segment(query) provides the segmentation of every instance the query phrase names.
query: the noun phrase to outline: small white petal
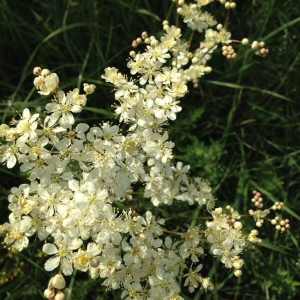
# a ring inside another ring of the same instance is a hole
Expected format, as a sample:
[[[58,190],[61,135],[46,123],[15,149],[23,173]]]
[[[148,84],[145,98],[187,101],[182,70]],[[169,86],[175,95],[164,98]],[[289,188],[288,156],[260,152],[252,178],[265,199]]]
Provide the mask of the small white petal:
[[[57,257],[53,257],[46,261],[45,265],[44,266],[45,270],[47,271],[51,271],[55,269],[57,267],[58,267],[60,261],[60,257],[58,255]]]
[[[58,249],[57,248],[54,244],[48,243],[47,243],[43,245],[43,247],[42,251],[47,254],[50,255],[58,253]]]

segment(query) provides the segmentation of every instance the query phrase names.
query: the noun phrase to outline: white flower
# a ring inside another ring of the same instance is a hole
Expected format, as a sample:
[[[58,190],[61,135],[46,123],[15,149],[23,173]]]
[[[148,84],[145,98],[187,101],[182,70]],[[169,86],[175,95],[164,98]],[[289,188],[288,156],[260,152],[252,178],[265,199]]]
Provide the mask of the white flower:
[[[73,251],[79,248],[82,244],[82,239],[76,238],[71,240],[67,235],[58,235],[55,242],[56,244],[47,243],[43,245],[43,252],[49,255],[56,254],[45,262],[45,271],[51,271],[58,267],[61,263],[61,268],[64,275],[71,275],[73,271],[72,263],[72,259]]]

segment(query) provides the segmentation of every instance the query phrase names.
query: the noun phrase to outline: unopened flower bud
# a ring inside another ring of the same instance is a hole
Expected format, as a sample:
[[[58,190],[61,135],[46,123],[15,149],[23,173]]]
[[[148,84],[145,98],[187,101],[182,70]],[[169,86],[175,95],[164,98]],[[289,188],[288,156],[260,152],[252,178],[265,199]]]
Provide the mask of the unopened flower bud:
[[[236,3],[235,2],[231,2],[230,5],[231,10],[232,9],[236,8]]]
[[[257,227],[261,227],[262,225],[263,224],[259,221],[257,221],[256,224]]]
[[[90,264],[93,268],[94,266],[94,268],[99,266],[99,262],[97,258],[93,258],[90,260]]]
[[[46,69],[43,69],[41,72],[41,76],[46,76],[50,74],[51,74],[50,70]]]
[[[66,284],[66,282],[63,276],[64,275],[58,274],[56,274],[53,278],[52,283],[54,287],[58,289],[62,289],[65,288]]]
[[[146,39],[148,36],[147,32],[145,30],[144,33],[143,31],[141,35],[143,39]]]
[[[132,43],[132,47],[135,48],[137,47],[137,43],[136,40],[133,40]]]
[[[204,68],[204,72],[206,73],[210,73],[212,70],[212,68],[208,66]]]
[[[48,299],[50,299],[54,297],[55,295],[55,289],[52,287],[48,288],[44,291],[44,297]]]
[[[238,230],[242,229],[243,226],[241,222],[235,222],[234,224],[234,228]]]
[[[242,44],[244,45],[248,45],[249,44],[249,40],[245,38],[243,39],[242,40]]]
[[[35,67],[33,71],[33,74],[37,76],[39,76],[41,73],[41,68],[39,67]]]
[[[251,48],[254,50],[256,50],[258,47],[259,46],[257,41],[253,41],[251,45]]]
[[[65,296],[63,292],[62,291],[58,291],[54,298],[56,300],[65,300]]]
[[[191,294],[192,293],[196,290],[195,289],[193,285],[189,285],[188,290]]]
[[[242,275],[242,271],[238,269],[239,270],[235,270],[234,273],[234,274],[236,277],[240,277]]]
[[[223,27],[223,25],[222,24],[218,24],[217,26],[217,30],[221,30]]]
[[[136,56],[136,52],[135,51],[131,51],[130,50],[129,55],[134,58]]]
[[[224,6],[225,6],[226,9],[230,9],[230,2],[226,2]]]

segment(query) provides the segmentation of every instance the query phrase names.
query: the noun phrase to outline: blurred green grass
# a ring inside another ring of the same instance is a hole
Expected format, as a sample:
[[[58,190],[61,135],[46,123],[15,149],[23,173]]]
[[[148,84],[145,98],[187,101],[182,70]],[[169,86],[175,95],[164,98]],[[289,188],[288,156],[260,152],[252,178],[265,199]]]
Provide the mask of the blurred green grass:
[[[204,269],[214,281],[219,283],[211,294],[199,291],[191,295],[186,294],[186,299],[295,299],[299,298],[299,269],[296,264],[299,254],[299,241],[300,157],[300,103],[299,94],[300,78],[298,74],[300,65],[300,7],[292,0],[281,1],[269,0],[249,0],[244,3],[238,3],[230,18],[233,37],[265,40],[270,52],[266,58],[255,57],[247,48],[237,47],[238,58],[228,61],[217,52],[209,63],[214,71],[201,80],[198,88],[189,87],[190,92],[182,101],[183,110],[170,129],[170,139],[176,143],[175,158],[192,165],[192,175],[206,177],[210,182],[220,206],[230,204],[244,214],[249,210],[252,189],[259,189],[271,207],[273,201],[284,201],[286,208],[283,215],[291,220],[291,231],[286,234],[277,234],[271,226],[266,225],[261,235],[267,242],[253,251],[245,251],[244,258],[243,276],[238,279],[211,259],[212,267]],[[67,90],[87,82],[97,84],[96,92],[91,96],[87,107],[79,117],[77,121],[95,124],[103,120],[115,121],[112,111],[113,97],[110,87],[99,78],[106,66],[114,66],[126,73],[126,61],[132,40],[145,30],[150,34],[161,33],[161,21],[167,16],[170,23],[175,23],[174,5],[171,1],[147,0],[136,0],[28,1],[0,1],[0,30],[1,34],[0,61],[0,109],[1,123],[8,121],[25,107],[42,112],[46,100],[38,95],[32,85],[32,68],[38,65],[57,72],[61,80],[60,88]],[[0,274],[0,299],[40,299],[50,276],[43,269],[43,263],[38,246],[34,244],[20,254],[9,255],[5,249],[1,249]],[[77,299],[119,299],[119,292],[106,292],[99,281],[87,280],[87,275],[78,273],[76,278],[71,276],[68,283],[72,290],[69,299],[75,294]],[[11,187],[19,185],[25,178],[16,170],[9,171],[0,166],[1,178],[0,203],[0,223],[8,221],[7,196]],[[201,210],[186,206],[177,208],[162,207],[163,212],[170,219],[185,210],[186,217],[178,227],[194,222],[189,220],[191,214],[196,218],[201,215]],[[212,3],[211,10],[220,20],[224,20],[225,14],[218,3]]]

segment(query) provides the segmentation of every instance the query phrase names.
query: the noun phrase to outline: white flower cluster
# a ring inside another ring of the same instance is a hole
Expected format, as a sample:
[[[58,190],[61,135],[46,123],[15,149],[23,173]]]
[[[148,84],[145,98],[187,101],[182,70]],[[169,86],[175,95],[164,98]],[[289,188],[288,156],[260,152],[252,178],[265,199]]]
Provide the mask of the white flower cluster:
[[[192,293],[195,288],[213,289],[211,281],[200,274],[205,243],[210,243],[213,255],[219,256],[227,268],[234,268],[235,276],[240,276],[243,260],[239,258],[247,239],[241,235],[241,222],[230,225],[220,209],[213,210],[214,200],[207,182],[200,178],[190,178],[188,174],[190,166],[172,162],[172,149],[175,144],[168,140],[167,124],[169,120],[173,121],[181,110],[178,99],[187,93],[187,80],[196,83],[203,74],[212,71],[205,64],[218,43],[230,43],[230,34],[222,27],[218,32],[208,28],[216,24],[212,16],[199,8],[213,1],[207,0],[198,0],[196,4],[186,4],[181,0],[178,11],[190,28],[205,32],[205,39],[193,54],[188,51],[189,44],[180,39],[181,30],[164,22],[165,33],[160,42],[153,37],[142,36],[147,45],[144,53],[131,52],[131,59],[128,63],[131,75],[136,76],[136,80],[129,79],[114,68],[107,68],[102,78],[114,85],[117,104],[115,111],[120,121],[130,125],[127,133],[123,134],[118,126],[106,123],[91,127],[83,123],[75,125],[74,113],[79,113],[86,104],[87,95],[94,93],[95,85],[84,84],[85,94],[81,94],[78,88],[65,94],[58,86],[59,80],[58,75],[46,69],[34,68],[35,77],[34,84],[41,95],[53,95],[52,101],[46,105],[47,116],[43,121],[38,114],[32,114],[26,107],[18,120],[13,120],[11,126],[0,124],[0,137],[3,142],[0,147],[0,161],[12,169],[18,161],[21,171],[29,174],[29,183],[12,189],[8,198],[10,211],[9,222],[4,224],[2,229],[6,232],[5,243],[11,247],[20,251],[28,245],[30,236],[35,234],[40,240],[44,240],[43,253],[53,256],[45,262],[45,269],[50,272],[59,266],[59,274],[50,281],[45,297],[49,299],[65,299],[62,290],[66,284],[61,273],[71,275],[75,269],[90,273],[92,278],[102,277],[107,288],[124,288],[122,299],[182,299],[177,279],[182,275],[187,278],[184,283]],[[205,205],[213,218],[207,225],[207,230],[202,230],[198,227],[190,228],[184,233],[176,233],[179,238],[173,240],[168,236],[164,237],[164,220],[155,218],[149,210],[143,217],[130,210],[122,211],[115,209],[113,205],[116,201],[133,200],[133,186],[137,181],[145,184],[144,196],[151,199],[154,206],[162,204],[170,205],[175,201],[184,201],[193,204]],[[170,68],[167,63],[170,58],[174,59]],[[189,63],[189,68],[183,69]]]

